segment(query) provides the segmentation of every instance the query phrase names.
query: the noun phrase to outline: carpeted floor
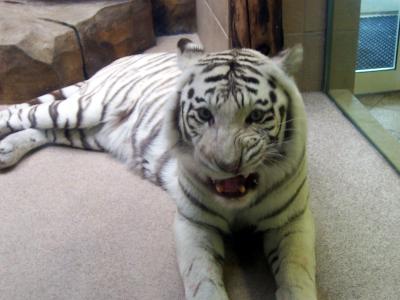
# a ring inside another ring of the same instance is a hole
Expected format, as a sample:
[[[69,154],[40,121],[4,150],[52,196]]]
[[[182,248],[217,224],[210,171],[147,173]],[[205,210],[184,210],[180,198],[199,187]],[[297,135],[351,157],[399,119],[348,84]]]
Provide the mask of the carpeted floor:
[[[165,193],[133,175],[122,165],[105,154],[57,147],[48,147],[26,158],[16,167],[8,172],[0,174],[0,300],[50,299],[99,300],[105,299],[176,300],[183,299],[183,291],[176,264],[172,228],[174,205]],[[378,153],[322,93],[309,93],[304,95],[309,121],[309,166],[312,206],[316,221],[317,235],[318,286],[321,300],[383,299],[398,300],[400,292],[400,196],[400,181],[398,176]],[[244,300],[273,299],[274,284],[262,259],[258,257],[239,261],[234,253],[230,253],[225,277],[232,300]]]

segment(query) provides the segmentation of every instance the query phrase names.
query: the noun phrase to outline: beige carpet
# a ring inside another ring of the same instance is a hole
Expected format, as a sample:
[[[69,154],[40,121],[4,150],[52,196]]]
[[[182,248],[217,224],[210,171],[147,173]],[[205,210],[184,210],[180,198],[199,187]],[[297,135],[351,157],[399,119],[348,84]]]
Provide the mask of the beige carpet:
[[[105,154],[55,147],[48,147],[24,159],[16,168],[0,175],[0,300],[48,299],[101,300],[128,299],[139,300],[183,300],[183,290],[176,264],[172,228],[174,205],[164,192],[128,172],[125,167]],[[316,220],[317,236],[318,285],[321,300],[383,299],[398,300],[400,293],[400,181],[398,176],[382,158],[322,93],[304,94],[309,120],[309,164],[312,193],[312,206]],[[226,280],[232,300],[250,300],[273,299],[274,284],[261,257],[239,260],[231,252],[226,271]],[[169,39],[159,41],[168,48],[175,43]]]

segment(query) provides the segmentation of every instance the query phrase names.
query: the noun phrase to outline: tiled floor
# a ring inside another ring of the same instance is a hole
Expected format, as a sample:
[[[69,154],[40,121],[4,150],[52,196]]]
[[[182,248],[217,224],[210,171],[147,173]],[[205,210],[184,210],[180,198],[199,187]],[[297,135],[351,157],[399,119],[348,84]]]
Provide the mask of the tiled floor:
[[[400,91],[387,93],[371,95],[357,96],[361,103],[370,111],[371,115],[375,117],[382,126],[386,129],[400,141]]]

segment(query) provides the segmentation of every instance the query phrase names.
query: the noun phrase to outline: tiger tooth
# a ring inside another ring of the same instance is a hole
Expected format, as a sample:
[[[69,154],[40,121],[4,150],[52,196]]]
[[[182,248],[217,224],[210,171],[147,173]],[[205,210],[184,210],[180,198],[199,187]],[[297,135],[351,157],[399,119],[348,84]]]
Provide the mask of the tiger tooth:
[[[246,192],[246,187],[243,185],[242,184],[239,188],[239,192],[243,194]]]
[[[215,185],[217,186],[215,186],[218,193],[223,193],[223,189],[224,190],[222,185],[218,184]]]

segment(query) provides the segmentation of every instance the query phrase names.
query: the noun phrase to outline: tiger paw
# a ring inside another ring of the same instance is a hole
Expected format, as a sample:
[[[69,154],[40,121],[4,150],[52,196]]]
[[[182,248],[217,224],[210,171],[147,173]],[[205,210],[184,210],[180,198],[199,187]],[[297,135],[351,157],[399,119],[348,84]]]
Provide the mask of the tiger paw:
[[[24,132],[20,132],[9,135],[0,141],[0,169],[8,168],[16,164],[26,153],[32,149],[24,136]]]
[[[19,160],[20,156],[16,150],[15,146],[13,144],[6,142],[4,140],[0,142],[0,169],[11,167],[13,165]]]

